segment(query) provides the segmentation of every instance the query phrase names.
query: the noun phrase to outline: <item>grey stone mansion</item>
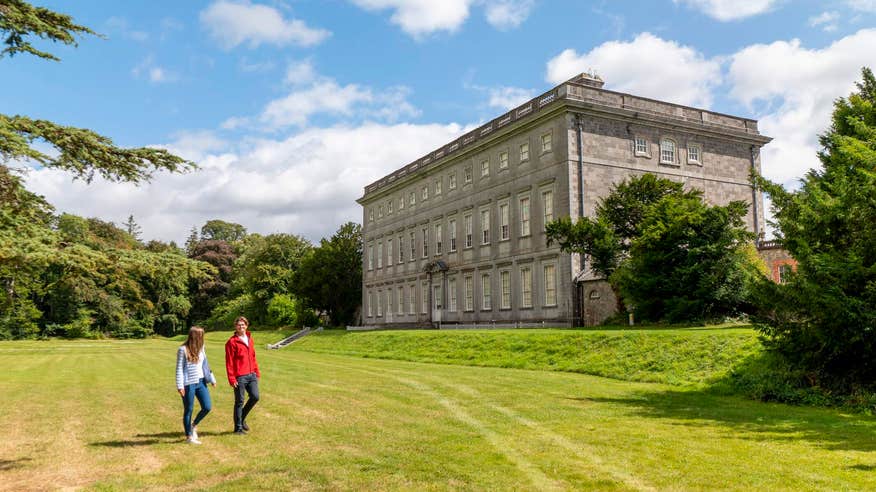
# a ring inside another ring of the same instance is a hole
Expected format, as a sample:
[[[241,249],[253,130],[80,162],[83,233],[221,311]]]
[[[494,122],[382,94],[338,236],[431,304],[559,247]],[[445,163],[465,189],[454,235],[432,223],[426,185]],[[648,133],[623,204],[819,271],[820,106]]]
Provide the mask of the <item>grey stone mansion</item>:
[[[523,324],[545,322],[553,326],[598,324],[615,311],[615,298],[605,282],[593,276],[579,256],[561,252],[556,244],[547,246],[543,225],[560,216],[591,216],[600,197],[606,196],[612,185],[632,176],[650,172],[703,190],[706,200],[717,205],[740,199],[751,204],[746,224],[758,234],[764,227],[762,195],[749,182],[751,170],[760,171],[760,148],[771,140],[758,132],[757,121],[606,90],[600,78],[582,74],[515,108],[421,158],[366,186],[362,197],[364,245],[362,319],[366,326],[423,326],[439,324]]]

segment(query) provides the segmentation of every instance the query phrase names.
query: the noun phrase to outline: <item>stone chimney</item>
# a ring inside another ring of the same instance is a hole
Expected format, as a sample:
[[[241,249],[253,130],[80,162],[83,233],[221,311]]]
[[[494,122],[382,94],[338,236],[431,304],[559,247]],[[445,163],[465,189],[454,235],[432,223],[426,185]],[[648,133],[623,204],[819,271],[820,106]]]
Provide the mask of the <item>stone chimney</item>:
[[[568,81],[568,82],[580,84],[598,88],[603,88],[604,82],[600,76],[592,72],[590,73],[584,72],[577,75]]]

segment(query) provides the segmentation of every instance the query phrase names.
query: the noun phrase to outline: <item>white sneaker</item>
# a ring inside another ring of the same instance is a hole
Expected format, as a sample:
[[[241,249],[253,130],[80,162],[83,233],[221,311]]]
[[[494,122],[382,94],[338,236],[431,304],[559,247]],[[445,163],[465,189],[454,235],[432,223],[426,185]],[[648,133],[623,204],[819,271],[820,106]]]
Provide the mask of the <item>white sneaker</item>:
[[[191,438],[197,441],[199,440],[199,439],[196,427],[193,427],[192,430]]]
[[[188,444],[199,445],[203,443],[194,436],[189,436],[191,437],[187,438],[187,442]]]

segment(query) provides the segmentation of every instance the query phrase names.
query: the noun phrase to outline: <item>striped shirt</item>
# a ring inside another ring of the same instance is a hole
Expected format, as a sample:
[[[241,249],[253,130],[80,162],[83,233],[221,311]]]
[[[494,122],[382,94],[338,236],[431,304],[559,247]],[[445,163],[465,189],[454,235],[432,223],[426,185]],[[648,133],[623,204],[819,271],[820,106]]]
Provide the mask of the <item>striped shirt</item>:
[[[185,346],[180,346],[178,350],[176,369],[176,384],[178,389],[182,389],[188,385],[196,384],[204,377],[205,382],[215,384],[216,380],[209,368],[205,352],[201,350],[195,363],[189,362],[186,356],[186,350]]]

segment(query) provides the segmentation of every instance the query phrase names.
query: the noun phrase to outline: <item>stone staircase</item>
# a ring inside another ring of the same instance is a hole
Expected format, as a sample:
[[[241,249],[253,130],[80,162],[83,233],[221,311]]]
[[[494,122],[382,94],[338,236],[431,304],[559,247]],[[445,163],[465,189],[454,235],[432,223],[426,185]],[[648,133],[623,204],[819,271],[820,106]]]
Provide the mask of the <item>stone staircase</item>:
[[[303,337],[311,333],[322,331],[324,329],[320,327],[313,329],[306,327],[301,330],[290,336],[274,344],[268,344],[267,347],[269,349],[278,349],[282,348]]]

